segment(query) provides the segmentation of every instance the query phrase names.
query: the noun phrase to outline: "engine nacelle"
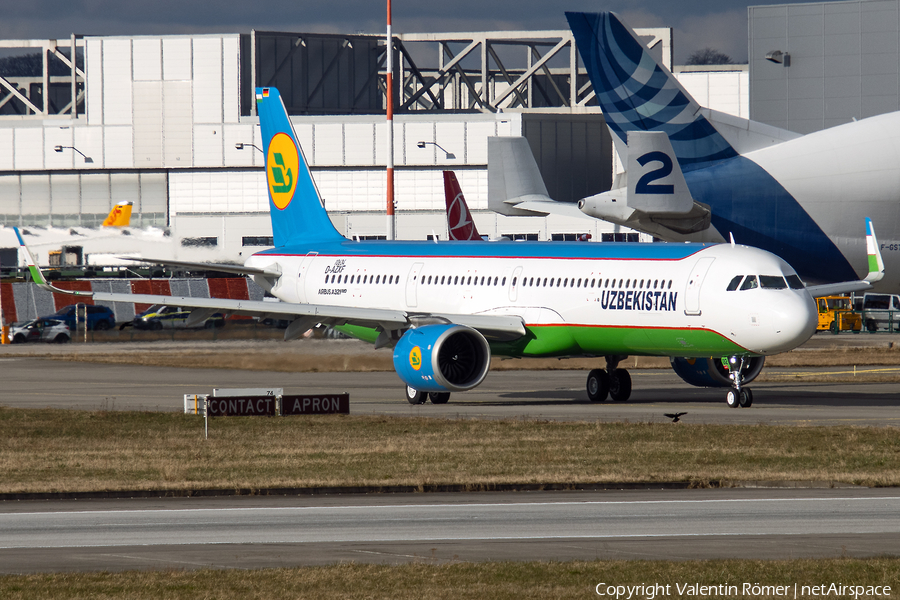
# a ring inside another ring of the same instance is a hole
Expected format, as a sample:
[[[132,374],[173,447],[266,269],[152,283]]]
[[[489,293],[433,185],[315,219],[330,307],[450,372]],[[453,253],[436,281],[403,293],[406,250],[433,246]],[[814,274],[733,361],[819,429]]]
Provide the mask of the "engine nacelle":
[[[400,338],[394,348],[393,361],[396,372],[408,386],[423,392],[449,392],[464,391],[474,388],[482,382],[490,368],[490,348],[484,336],[472,328],[453,324],[425,325],[408,331]]]
[[[670,362],[673,369],[686,383],[700,387],[731,387],[732,383],[728,371],[719,358],[685,358],[671,357]],[[743,371],[742,385],[751,382],[758,376],[764,365],[765,357],[752,357],[746,359]]]

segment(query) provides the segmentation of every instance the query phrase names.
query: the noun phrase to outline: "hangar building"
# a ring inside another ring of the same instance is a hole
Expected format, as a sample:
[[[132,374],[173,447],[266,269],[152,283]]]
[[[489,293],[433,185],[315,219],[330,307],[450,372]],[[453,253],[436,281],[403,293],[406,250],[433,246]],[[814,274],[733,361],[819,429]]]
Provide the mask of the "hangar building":
[[[21,66],[29,61],[0,61],[0,225],[28,227],[32,235],[55,230],[77,242],[88,228],[96,228],[117,201],[133,201],[133,226],[163,230],[169,258],[237,260],[272,243],[253,90],[257,86],[277,86],[284,97],[302,145],[335,226],[347,236],[385,236],[385,45],[382,36],[253,32],[249,34],[107,37],[72,37],[68,40],[0,40],[6,54],[39,55],[31,70]],[[396,73],[395,154],[397,237],[406,239],[447,238],[441,169],[455,170],[481,233],[556,240],[590,232],[596,241],[639,237],[600,220],[557,217],[503,217],[487,210],[487,137],[524,136],[529,140],[552,198],[569,202],[610,188],[614,161],[611,140],[569,31],[401,34],[394,41]],[[674,69],[699,102],[746,118],[748,77],[745,65]],[[671,67],[671,30],[639,30]],[[52,238],[34,246],[39,263],[46,264],[49,250],[65,242]],[[8,226],[0,247],[15,247]]]

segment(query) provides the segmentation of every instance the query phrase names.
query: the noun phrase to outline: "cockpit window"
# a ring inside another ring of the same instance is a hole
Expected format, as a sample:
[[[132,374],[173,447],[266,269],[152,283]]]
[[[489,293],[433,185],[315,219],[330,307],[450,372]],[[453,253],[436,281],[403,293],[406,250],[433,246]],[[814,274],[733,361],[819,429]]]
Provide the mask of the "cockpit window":
[[[761,287],[765,289],[786,289],[787,285],[783,277],[779,276],[769,276],[761,275],[760,278]]]
[[[804,289],[804,285],[798,275],[794,274],[795,275],[790,275],[786,276],[787,283],[791,289]]]
[[[746,277],[746,278],[741,286],[741,291],[747,290],[754,289],[758,287],[758,283],[756,275],[751,275]]]
[[[734,291],[738,289],[740,283],[744,276],[740,275],[733,278],[727,287],[727,291]]]

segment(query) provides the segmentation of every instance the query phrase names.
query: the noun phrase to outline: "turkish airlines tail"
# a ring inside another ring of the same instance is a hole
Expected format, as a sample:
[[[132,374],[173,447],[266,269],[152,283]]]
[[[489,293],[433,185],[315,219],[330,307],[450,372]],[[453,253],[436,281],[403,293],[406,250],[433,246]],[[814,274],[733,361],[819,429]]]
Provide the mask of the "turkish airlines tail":
[[[443,171],[449,235],[450,240],[481,240],[482,238],[475,225],[454,172],[450,171]]]

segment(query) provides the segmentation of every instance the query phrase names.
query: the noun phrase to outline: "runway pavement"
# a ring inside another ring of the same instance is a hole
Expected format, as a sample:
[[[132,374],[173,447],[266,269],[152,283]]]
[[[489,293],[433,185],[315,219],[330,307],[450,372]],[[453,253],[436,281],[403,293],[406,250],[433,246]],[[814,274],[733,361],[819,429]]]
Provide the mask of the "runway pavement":
[[[628,403],[589,403],[584,387],[587,371],[491,371],[483,384],[470,392],[454,394],[448,404],[411,406],[405,401],[402,383],[394,372],[342,373],[296,373],[119,365],[62,361],[0,355],[3,389],[0,404],[12,407],[46,407],[113,410],[182,410],[184,394],[211,393],[213,388],[283,387],[286,393],[350,392],[351,414],[480,418],[521,418],[604,421],[666,422],[665,412],[687,412],[683,422],[702,423],[849,425],[900,426],[900,404],[896,383],[835,383],[810,375],[789,383],[753,383],[754,406],[747,409],[729,409],[724,402],[724,389],[694,388],[684,383],[670,369],[632,370],[634,390]],[[785,369],[766,369],[767,373],[781,372]],[[815,369],[793,369],[808,374]],[[833,372],[834,368],[819,370]]]
[[[896,490],[812,490],[757,489],[384,495],[29,502],[0,502],[0,573],[202,567],[243,568],[329,564],[341,561],[396,563],[409,561],[629,559],[774,558],[900,555],[900,495]],[[191,369],[59,361],[0,352],[1,405],[14,407],[182,411],[184,393],[209,393],[213,388],[283,387],[286,393],[350,392],[352,414],[486,418],[662,422],[667,412],[685,412],[684,423],[900,426],[896,383],[836,383],[809,374],[815,369],[794,369],[808,374],[787,383],[754,382],[754,405],[748,409],[727,408],[723,391],[688,387],[669,369],[633,370],[634,392],[628,403],[589,403],[584,388],[587,371],[492,371],[482,385],[466,394],[454,394],[449,404],[410,406],[404,399],[401,380],[392,372],[344,373],[290,373],[209,368]]]
[[[900,494],[895,490],[844,489],[838,490],[714,490],[377,495],[45,502],[0,503],[0,573],[202,567],[247,568],[327,564],[342,561],[397,563],[418,560],[435,561],[625,559],[779,558],[896,555],[900,550]]]

